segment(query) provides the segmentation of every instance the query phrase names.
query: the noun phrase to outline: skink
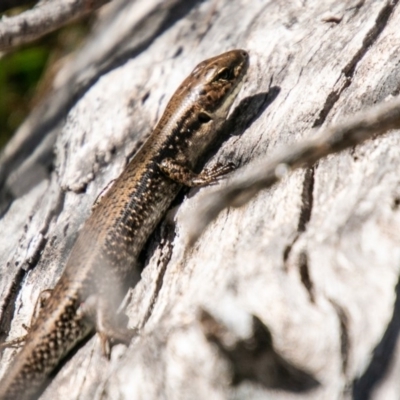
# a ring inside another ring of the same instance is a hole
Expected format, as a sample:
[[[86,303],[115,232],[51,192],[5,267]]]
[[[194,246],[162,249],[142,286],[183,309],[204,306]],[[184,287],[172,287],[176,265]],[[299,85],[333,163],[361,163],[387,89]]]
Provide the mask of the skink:
[[[51,292],[46,291],[45,304],[29,330],[24,345],[0,382],[0,400],[20,400],[36,398],[48,382],[49,376],[68,353],[81,341],[96,331],[100,336],[103,352],[109,355],[111,343],[120,342],[129,343],[133,331],[121,327],[115,319],[115,313],[127,289],[126,282],[133,286],[139,279],[139,272],[134,264],[146,241],[183,185],[191,187],[205,185],[214,181],[231,169],[230,164],[198,173],[193,172],[200,159],[215,140],[232,104],[238,93],[249,65],[249,57],[245,50],[233,50],[200,63],[179,87],[169,102],[163,115],[150,136],[111,187],[99,201],[78,236],[61,277]]]

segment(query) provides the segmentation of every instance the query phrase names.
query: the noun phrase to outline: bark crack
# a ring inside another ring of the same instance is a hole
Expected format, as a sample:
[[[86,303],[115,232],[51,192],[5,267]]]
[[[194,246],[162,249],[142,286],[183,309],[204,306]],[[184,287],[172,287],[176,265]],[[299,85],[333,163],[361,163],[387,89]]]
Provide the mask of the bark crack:
[[[328,299],[336,312],[339,321],[340,327],[340,348],[342,363],[342,371],[344,375],[346,375],[348,364],[350,344],[349,330],[348,325],[349,327],[349,321],[347,316],[344,310],[337,302],[332,299]]]
[[[302,283],[306,289],[309,295],[309,298],[311,303],[315,303],[315,301],[314,286],[312,281],[311,278],[308,265],[308,257],[306,252],[302,251],[299,256],[299,261],[298,259],[301,281]]]
[[[307,225],[310,220],[312,211],[313,203],[314,176],[315,171],[315,167],[310,167],[305,170],[304,178],[303,183],[303,189],[301,197],[302,202],[301,207],[298,225],[298,232],[305,232]]]
[[[14,277],[7,294],[4,300],[4,304],[1,310],[0,325],[0,344],[6,339],[9,334],[11,327],[11,323],[15,310],[15,302],[21,288],[22,282],[25,276],[26,272],[24,269],[20,268],[17,273]]]
[[[54,205],[49,211],[45,219],[42,227],[38,233],[39,239],[33,245],[33,250],[30,249],[28,254],[23,262],[15,261],[14,263],[15,267],[19,267],[19,269],[14,277],[4,300],[4,306],[2,307],[0,319],[0,341],[3,341],[9,334],[11,327],[12,320],[15,310],[15,303],[21,289],[27,270],[33,268],[38,264],[40,257],[47,242],[47,235],[49,228],[52,219],[60,214],[63,208],[64,203],[65,193],[60,190]],[[30,243],[34,242],[35,237],[31,239]],[[25,263],[30,268],[24,268]],[[12,262],[8,262],[8,267]],[[23,235],[26,236],[26,230]],[[22,237],[19,242],[23,241]]]
[[[367,400],[372,398],[375,387],[384,379],[388,372],[393,359],[396,357],[396,348],[400,332],[400,278],[399,276],[395,291],[396,297],[393,309],[392,319],[388,323],[386,330],[380,341],[373,350],[371,359],[369,364],[361,376],[353,381],[353,400]]]
[[[291,242],[291,243],[286,246],[283,255],[283,259],[285,266],[295,244],[306,229],[311,218],[313,203],[314,177],[315,171],[315,167],[310,167],[305,170],[303,182],[303,189],[301,195],[301,204],[297,229],[297,233]],[[315,299],[312,289],[312,284],[308,270],[307,254],[303,251],[300,255],[298,265],[299,265],[301,280],[310,295],[310,299],[313,303]]]
[[[399,0],[395,0],[393,1],[389,1],[381,10],[377,17],[374,25],[366,35],[360,48],[346,66],[342,69],[342,74],[345,78],[345,82],[339,90],[335,89],[328,95],[324,105],[313,125],[314,128],[322,125],[325,121],[328,115],[344,91],[350,86],[356,67],[366,54],[371,46],[375,43],[386,26],[393,11]]]
[[[161,253],[157,261],[157,271],[158,269],[157,279],[155,282],[155,288],[151,300],[141,324],[140,329],[142,329],[145,325],[151,316],[153,311],[163,284],[167,266],[171,258],[173,249],[172,242],[175,236],[175,232],[168,223],[163,223],[161,229],[160,235],[161,239],[157,240],[157,237],[154,242],[161,247]]]

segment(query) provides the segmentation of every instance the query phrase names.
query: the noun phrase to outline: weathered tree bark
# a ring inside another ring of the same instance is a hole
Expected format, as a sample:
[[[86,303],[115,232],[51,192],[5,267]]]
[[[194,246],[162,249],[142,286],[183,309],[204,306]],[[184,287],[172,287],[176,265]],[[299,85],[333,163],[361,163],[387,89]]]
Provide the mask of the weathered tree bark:
[[[184,219],[200,206],[212,188],[187,191],[176,201],[175,206],[150,239],[142,258],[142,280],[130,291],[125,304],[130,326],[140,331],[129,347],[115,345],[110,362],[102,357],[96,335],[67,359],[40,399],[300,399],[397,399],[399,395],[400,352],[398,348],[399,320],[400,211],[400,138],[396,130],[343,153],[327,157],[311,168],[296,171],[272,188],[261,192],[243,207],[223,211],[191,249],[188,245]],[[226,139],[211,157],[209,163],[232,161],[242,166],[260,157],[267,158],[276,148],[309,138],[315,127],[325,126],[400,93],[400,6],[398,1],[236,1],[200,1],[157,32],[156,36],[106,70],[67,108],[67,116],[53,132],[55,154],[50,141],[13,171],[14,178],[4,183],[14,199],[0,221],[0,302],[2,336],[12,339],[25,333],[21,324],[29,324],[33,306],[40,291],[53,286],[58,279],[79,230],[99,192],[123,170],[125,164],[156,123],[175,88],[200,60],[236,47],[249,50],[251,66],[248,77],[224,133]],[[18,191],[18,183],[28,171],[36,176],[34,187]],[[0,361],[3,372],[16,353],[8,348]]]
[[[82,17],[105,4],[109,0],[68,0],[56,1],[46,0],[30,10],[10,18],[3,18],[0,23],[0,50],[2,51],[24,44],[29,43],[63,26],[70,22]],[[6,7],[6,3],[0,6]]]

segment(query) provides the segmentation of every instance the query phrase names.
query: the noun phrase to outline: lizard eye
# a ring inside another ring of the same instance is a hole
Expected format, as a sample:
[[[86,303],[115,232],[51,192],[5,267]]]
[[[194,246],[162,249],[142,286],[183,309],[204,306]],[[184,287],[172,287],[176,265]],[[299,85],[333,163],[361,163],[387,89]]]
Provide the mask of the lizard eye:
[[[233,79],[234,76],[233,71],[232,69],[228,68],[225,67],[220,70],[215,77],[214,80],[215,81],[223,80],[226,81]]]

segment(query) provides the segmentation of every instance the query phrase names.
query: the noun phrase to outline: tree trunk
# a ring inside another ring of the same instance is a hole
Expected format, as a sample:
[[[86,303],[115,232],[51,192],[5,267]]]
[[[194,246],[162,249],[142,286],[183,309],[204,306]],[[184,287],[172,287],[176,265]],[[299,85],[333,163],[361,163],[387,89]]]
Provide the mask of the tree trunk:
[[[397,339],[399,331],[400,199],[400,140],[396,131],[339,154],[327,157],[311,168],[294,172],[273,188],[260,193],[243,207],[224,211],[191,249],[187,245],[184,216],[203,202],[211,188],[203,188],[184,192],[150,239],[140,260],[144,267],[140,283],[130,290],[125,303],[128,325],[139,330],[129,347],[116,345],[109,361],[101,355],[98,336],[92,337],[67,359],[40,398],[50,399],[398,399],[400,362]],[[47,159],[29,157],[14,174],[14,183],[29,172],[36,174],[35,186],[26,191],[14,190],[14,199],[0,221],[0,291],[1,328],[8,341],[24,334],[23,324],[29,325],[34,303],[42,290],[52,287],[59,278],[80,228],[90,213],[93,202],[105,186],[120,174],[129,158],[149,134],[178,85],[200,61],[233,48],[242,48],[250,52],[250,71],[225,130],[222,146],[215,149],[208,163],[232,161],[240,166],[270,155],[277,148],[312,137],[315,127],[325,126],[400,92],[400,6],[398,1],[218,1],[203,1],[181,16],[140,51],[119,62],[78,97],[57,131],[53,153],[47,153]],[[8,348],[3,354],[1,369],[4,373],[17,350]]]

